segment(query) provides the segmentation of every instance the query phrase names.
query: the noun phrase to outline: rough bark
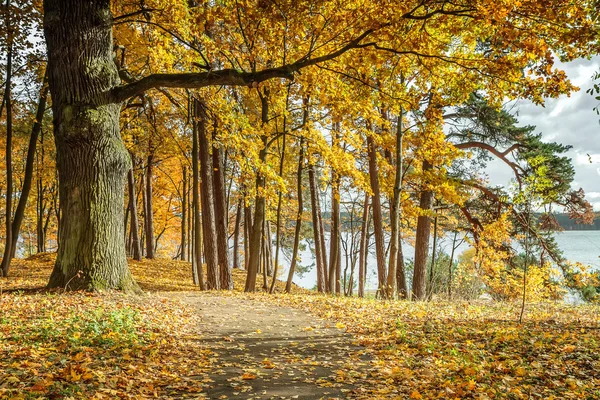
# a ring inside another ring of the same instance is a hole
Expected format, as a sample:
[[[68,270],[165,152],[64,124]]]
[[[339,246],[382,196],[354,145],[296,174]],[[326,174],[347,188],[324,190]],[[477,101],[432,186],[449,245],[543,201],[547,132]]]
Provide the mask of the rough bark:
[[[54,121],[54,131],[57,153],[57,166],[59,174],[61,212],[58,256],[48,286],[72,289],[137,289],[127,265],[124,242],[123,211],[125,177],[131,166],[130,157],[120,137],[119,126],[120,103],[106,101],[110,91],[119,84],[119,76],[113,60],[113,48],[110,6],[110,1],[45,0],[44,29],[48,54],[48,71]]]
[[[155,74],[121,86],[119,75],[113,59],[112,18],[109,0],[45,0],[44,5],[44,30],[48,55],[49,82],[52,95],[57,161],[60,179],[61,217],[57,262],[48,286],[62,286],[68,282],[70,288],[136,288],[126,263],[123,227],[123,207],[125,178],[130,166],[129,157],[120,137],[119,126],[119,115],[122,102],[149,89],[159,87],[181,87],[196,88],[220,85],[238,85],[249,86],[273,78],[293,79],[293,73],[305,67],[333,59],[362,45],[362,40],[373,33],[374,29],[365,30],[341,47],[327,54],[313,58],[304,57],[291,64],[254,72],[243,72],[233,69],[186,74]]]
[[[233,284],[232,271],[229,262],[228,235],[228,217],[226,195],[225,190],[224,165],[222,153],[222,148],[215,145],[213,140],[212,164],[213,171],[214,208],[215,212],[218,253],[218,257],[220,284],[220,289],[229,290],[233,289]]]
[[[372,201],[373,223],[375,238],[378,279],[378,291],[380,295],[385,297],[385,289],[387,284],[385,258],[385,249],[383,229],[383,220],[381,206],[381,196],[379,182],[378,172],[377,153],[374,141],[371,135],[367,135],[367,140],[369,159],[369,175],[371,187],[373,194]]]
[[[292,284],[293,277],[298,259],[298,252],[299,248],[301,227],[303,211],[303,195],[302,176],[304,161],[304,156],[303,139],[301,136],[299,146],[299,157],[296,177],[297,181],[298,208],[295,226],[294,240],[293,249],[290,268],[288,274],[285,291],[286,293],[290,293]]]
[[[412,290],[412,300],[426,300],[426,285],[427,263],[429,248],[429,242],[431,230],[431,219],[429,215],[433,202],[433,192],[426,190],[421,193],[419,206],[424,214],[418,217],[415,244],[414,270]],[[423,161],[423,171],[431,170],[432,166],[428,161]]]

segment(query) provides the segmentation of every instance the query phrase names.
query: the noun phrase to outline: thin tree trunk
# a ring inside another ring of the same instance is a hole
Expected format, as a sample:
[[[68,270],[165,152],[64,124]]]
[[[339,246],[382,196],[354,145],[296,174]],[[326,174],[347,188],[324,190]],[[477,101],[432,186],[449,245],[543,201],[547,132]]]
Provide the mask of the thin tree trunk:
[[[276,239],[275,256],[275,260],[274,271],[270,288],[268,293],[273,293],[277,277],[279,262],[280,239],[281,231],[281,209],[282,193],[283,192],[279,191],[278,196],[277,212],[276,221]],[[281,179],[283,176],[283,172],[285,156],[286,146],[286,133],[285,131],[287,123],[287,119],[288,118],[284,117],[283,122],[283,127],[284,131],[282,141],[283,139],[282,150],[280,155],[279,176]]]
[[[332,171],[332,221],[330,229],[330,250],[329,273],[329,279],[328,283],[329,291],[332,293],[340,294],[340,272],[339,268],[341,259],[340,254],[340,212],[339,195],[340,176],[334,171]]]
[[[250,255],[249,243],[251,235],[252,225],[252,211],[250,206],[245,204],[244,207],[244,270],[248,270]]]
[[[395,157],[396,166],[395,171],[395,177],[393,191],[393,197],[390,206],[390,215],[391,229],[390,248],[389,263],[387,281],[387,298],[395,298],[395,292],[398,285],[400,289],[399,297],[404,299],[406,290],[405,285],[405,281],[397,281],[397,273],[398,261],[400,250],[400,215],[402,176],[403,171],[402,160],[403,115],[402,109],[397,121]]]
[[[181,250],[180,259],[182,261],[186,260],[186,254],[187,236],[186,232],[187,216],[187,209],[186,205],[187,199],[187,170],[186,166],[183,166],[182,171],[182,184],[181,209],[181,235],[180,252]]]
[[[207,127],[208,117],[205,110],[205,106],[200,100],[196,99],[195,102],[198,131],[198,147],[200,163],[200,174],[201,180],[200,189],[200,193],[202,212],[202,228],[203,234],[202,241],[207,269],[207,277],[206,286],[208,290],[216,290],[220,289],[217,232],[215,218],[215,212],[213,182],[213,167],[209,150],[209,143],[207,133]]]
[[[429,274],[428,293],[428,300],[432,299],[434,288],[433,288],[435,268],[436,256],[437,236],[438,218],[437,214],[434,219],[434,225],[433,240],[432,253],[430,270]]]
[[[449,264],[448,269],[448,298],[451,299],[452,297],[452,270],[454,258],[456,247],[456,240],[458,232],[456,231],[455,230],[452,243],[452,247]]]
[[[151,149],[151,151],[147,158],[146,173],[146,187],[145,185],[146,193],[145,197],[146,199],[145,225],[146,255],[146,259],[152,259],[155,257],[154,250],[154,239],[153,206],[153,169],[154,155]]]
[[[200,177],[199,166],[198,132],[200,123],[197,117],[196,106],[196,100],[194,99],[192,151],[192,199],[193,217],[192,226],[193,238],[192,257],[195,268],[195,274],[194,276],[197,280],[201,290],[206,290],[202,265],[201,249],[202,247],[202,236],[200,232],[202,228],[201,224],[200,207],[200,194],[199,181]]]
[[[373,210],[373,221],[375,237],[376,253],[378,277],[378,291],[381,296],[386,297],[385,288],[387,284],[385,262],[385,249],[383,230],[383,220],[381,208],[381,197],[379,183],[377,159],[377,153],[374,141],[371,135],[367,135],[367,141],[369,156],[369,175],[373,197],[371,201]]]
[[[240,230],[242,215],[243,203],[243,199],[244,198],[240,197],[236,210],[235,226],[234,231],[233,254],[233,269],[240,269],[239,254],[239,248],[238,250],[239,244]]]
[[[397,278],[397,285],[398,297],[401,299],[406,299],[408,295],[408,288],[406,280],[405,268],[403,250],[402,237],[402,233],[401,228],[399,228],[398,237],[398,247],[397,266],[396,270]]]
[[[193,219],[192,200],[191,187],[190,185],[192,181],[193,175],[191,172],[188,175],[188,191],[186,195],[187,197],[187,205],[188,213],[187,220],[188,218],[187,227],[188,234],[187,257],[187,261],[191,261],[193,252],[192,251],[192,247],[193,240],[192,236],[193,234],[192,225]]]
[[[46,107],[46,101],[48,92],[47,75],[45,74],[43,81],[35,119],[33,124],[26,158],[26,162],[24,178],[19,200],[12,224],[11,258],[15,258],[16,246],[19,237],[21,225],[25,215],[25,210],[30,192],[33,178],[35,156],[38,137],[41,130],[42,122]]]
[[[370,211],[369,208],[370,202],[370,198],[369,194],[365,193],[365,199],[363,205],[363,216],[362,221],[360,241],[359,252],[359,267],[358,296],[360,297],[364,297],[365,278],[366,272],[366,265],[368,250],[368,231]]]
[[[265,214],[266,200],[264,196],[264,190],[266,182],[264,174],[258,170],[256,178],[256,189],[255,212],[251,235],[249,244],[250,256],[248,264],[245,291],[252,292],[256,290],[256,282],[260,258],[260,254],[261,241],[263,237],[263,233]],[[269,94],[266,88],[264,94],[259,91],[261,103],[261,121],[263,132],[265,132],[267,128],[269,120],[269,107],[268,98]],[[267,154],[267,135],[262,135],[261,139],[262,143],[262,147],[259,153],[259,161],[263,166],[266,162]]]
[[[139,224],[138,220],[136,198],[135,189],[135,185],[134,172],[132,167],[128,174],[129,200],[129,206],[131,214],[131,218],[130,229],[132,240],[132,255],[133,259],[137,261],[141,261],[142,257],[141,244],[139,236]]]
[[[218,259],[220,279],[220,288],[224,290],[233,290],[233,285],[232,271],[229,262],[228,233],[228,210],[225,189],[225,179],[224,174],[225,168],[223,160],[223,153],[222,149],[214,144],[214,136],[213,139],[213,151],[212,155],[213,175],[214,205],[216,220],[216,227],[218,252]]]
[[[13,178],[12,173],[12,101],[11,97],[13,45],[12,36],[7,32],[8,39],[6,69],[6,76],[4,96],[4,100],[6,107],[6,149],[5,153],[6,167],[6,181],[7,187],[6,191],[5,214],[5,225],[6,229],[5,234],[5,246],[2,260],[0,268],[3,276],[7,278],[11,260],[11,253],[13,237],[12,236],[12,226],[11,222],[12,218],[12,182]],[[8,32],[11,26],[9,7],[10,9],[10,0],[6,0],[5,9],[6,9],[5,24]]]
[[[304,158],[303,138],[301,136],[299,146],[299,156],[297,172],[297,185],[298,207],[295,228],[293,249],[291,263],[286,284],[285,292],[290,294],[293,277],[298,259],[298,254],[303,211],[303,196],[302,177]]]
[[[426,285],[427,263],[429,247],[429,243],[431,228],[431,219],[427,213],[431,211],[433,200],[433,191],[422,191],[420,198],[420,208],[424,214],[419,216],[417,220],[417,227],[415,243],[414,273],[413,277],[412,294],[412,300],[426,300]],[[432,169],[432,165],[428,162],[424,160],[423,165],[423,171],[427,171]]]
[[[314,168],[314,165],[310,164],[308,169],[309,175],[309,181],[311,202],[313,229],[313,233],[317,270],[317,286],[318,292],[325,292],[327,284],[324,273],[325,267],[323,263],[324,258],[323,255],[324,249],[322,246],[320,223],[319,215],[320,213]]]

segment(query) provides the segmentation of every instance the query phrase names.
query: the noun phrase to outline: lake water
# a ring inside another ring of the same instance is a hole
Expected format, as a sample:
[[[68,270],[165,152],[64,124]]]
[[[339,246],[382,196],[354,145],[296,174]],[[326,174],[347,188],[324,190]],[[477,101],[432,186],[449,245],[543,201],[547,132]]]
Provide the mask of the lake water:
[[[600,231],[565,231],[556,234],[556,240],[563,253],[564,257],[569,261],[578,262],[591,266],[593,270],[600,270]],[[316,272],[314,268],[302,277],[295,276],[294,282],[299,285],[306,288],[313,288],[316,284]],[[367,289],[376,289],[377,282],[375,274],[376,262],[374,255],[370,254],[368,261],[368,272]],[[301,254],[301,265],[313,264],[313,257],[309,249]],[[450,253],[451,238],[447,237],[440,241],[443,251]],[[404,244],[405,258],[413,258],[414,250],[410,245]],[[464,244],[459,247],[455,254],[458,255],[469,247],[468,244]],[[280,258],[284,266],[289,265],[289,260],[281,253]],[[282,276],[287,277],[287,271]],[[341,267],[344,268],[343,262]]]

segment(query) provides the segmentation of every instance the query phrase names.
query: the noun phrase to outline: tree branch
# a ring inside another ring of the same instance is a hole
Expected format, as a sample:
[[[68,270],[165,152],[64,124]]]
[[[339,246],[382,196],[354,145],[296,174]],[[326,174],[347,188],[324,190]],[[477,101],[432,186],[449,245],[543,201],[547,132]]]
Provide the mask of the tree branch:
[[[131,97],[137,96],[150,89],[162,87],[179,88],[197,88],[226,85],[231,86],[255,86],[262,82],[270,79],[279,78],[293,80],[293,74],[303,68],[333,59],[352,49],[357,48],[363,39],[373,33],[375,29],[369,29],[336,51],[322,56],[310,59],[302,59],[293,63],[275,68],[270,68],[255,72],[245,72],[234,69],[227,69],[195,73],[163,74],[153,74],[131,83],[114,88],[110,93],[109,98],[111,102],[122,102]]]

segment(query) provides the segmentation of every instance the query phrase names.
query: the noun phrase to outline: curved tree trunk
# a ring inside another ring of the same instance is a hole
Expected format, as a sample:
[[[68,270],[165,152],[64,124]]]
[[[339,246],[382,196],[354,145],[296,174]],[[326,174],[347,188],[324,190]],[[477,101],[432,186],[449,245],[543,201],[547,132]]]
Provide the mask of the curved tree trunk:
[[[109,1],[45,0],[44,28],[48,53],[48,70],[54,120],[54,131],[57,153],[57,165],[59,176],[61,213],[58,256],[48,286],[72,289],[138,289],[127,266],[124,241],[123,212],[125,177],[132,164],[130,158],[120,136],[119,125],[120,103],[113,103],[107,97],[107,91],[119,84],[119,76],[112,58],[113,44]]]

